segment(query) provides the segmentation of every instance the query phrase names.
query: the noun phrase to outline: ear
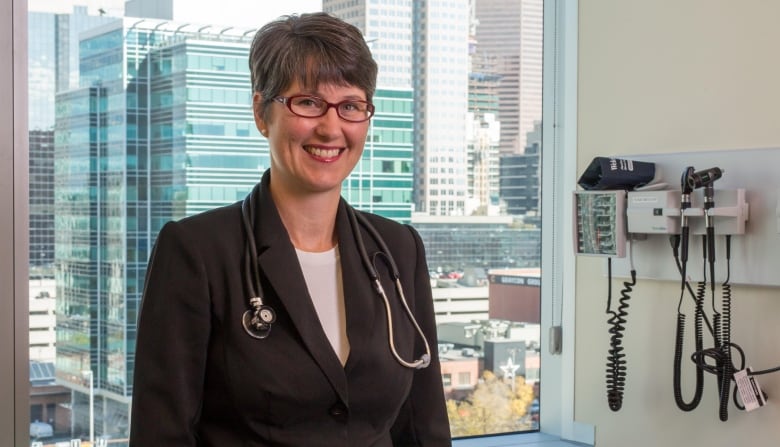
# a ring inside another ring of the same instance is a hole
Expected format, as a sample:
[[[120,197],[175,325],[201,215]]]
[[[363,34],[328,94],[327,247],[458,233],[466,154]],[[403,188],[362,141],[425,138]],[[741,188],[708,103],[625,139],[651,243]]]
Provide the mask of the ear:
[[[259,131],[263,136],[267,136],[268,132],[267,126],[265,120],[263,116],[263,106],[262,108],[263,100],[262,95],[258,92],[254,92],[252,104],[254,119],[256,126]]]

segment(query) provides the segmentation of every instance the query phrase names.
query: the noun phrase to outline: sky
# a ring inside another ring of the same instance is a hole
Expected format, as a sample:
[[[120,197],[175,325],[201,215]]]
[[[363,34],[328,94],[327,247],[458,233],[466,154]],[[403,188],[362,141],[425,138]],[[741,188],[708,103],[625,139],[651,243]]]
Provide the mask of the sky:
[[[246,0],[176,0],[186,2],[187,8],[182,11],[174,10],[174,14],[178,16],[177,21],[185,21],[197,23],[208,23],[215,17],[224,18],[221,23],[237,26],[257,27],[281,15],[304,12],[321,11],[322,7],[322,0],[264,0],[260,1]],[[196,7],[197,3],[202,5]]]
[[[302,12],[320,11],[322,6],[322,0],[174,0],[174,20],[180,22],[225,24],[240,27],[257,27],[281,15]],[[82,5],[87,6],[89,14],[96,14],[99,7],[114,15],[122,15],[124,0],[28,0],[28,11],[67,13],[73,12],[73,5]]]

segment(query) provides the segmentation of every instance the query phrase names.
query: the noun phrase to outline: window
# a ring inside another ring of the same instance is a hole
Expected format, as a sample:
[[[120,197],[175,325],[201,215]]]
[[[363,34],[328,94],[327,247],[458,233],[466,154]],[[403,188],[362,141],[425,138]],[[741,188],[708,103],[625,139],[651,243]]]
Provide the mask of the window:
[[[126,326],[127,321],[134,320],[141,288],[129,284],[138,284],[143,275],[151,237],[146,233],[156,231],[163,222],[181,212],[191,213],[219,205],[216,201],[197,205],[188,203],[187,189],[164,183],[178,172],[193,168],[189,166],[181,154],[162,147],[152,146],[151,159],[140,159],[150,136],[164,145],[183,136],[173,124],[177,104],[184,104],[191,99],[181,92],[188,92],[193,95],[194,90],[170,88],[151,93],[149,97],[160,98],[154,110],[145,116],[138,111],[148,107],[146,103],[146,90],[152,85],[139,83],[133,86],[135,94],[106,84],[93,88],[65,88],[56,95],[60,123],[70,119],[77,107],[83,107],[94,121],[89,121],[81,128],[60,127],[61,132],[55,132],[54,123],[47,129],[45,124],[42,129],[51,131],[55,140],[55,159],[58,150],[69,150],[71,157],[66,165],[54,160],[54,176],[44,176],[47,182],[56,182],[58,169],[78,173],[80,169],[90,169],[89,162],[93,156],[98,156],[106,163],[100,166],[109,169],[122,169],[128,166],[135,169],[151,166],[159,170],[160,182],[150,184],[150,193],[158,206],[143,209],[136,204],[146,192],[129,188],[121,176],[108,175],[102,176],[100,185],[83,184],[80,188],[72,177],[74,189],[60,190],[57,194],[64,194],[56,204],[64,204],[76,197],[95,198],[96,186],[102,192],[108,214],[102,217],[61,213],[55,215],[55,225],[68,229],[67,238],[59,244],[55,243],[53,258],[57,259],[57,250],[70,246],[74,255],[82,257],[84,262],[72,265],[71,269],[56,278],[73,286],[59,288],[55,286],[53,296],[59,292],[66,297],[57,304],[58,319],[66,326],[61,339],[64,356],[61,363],[64,370],[75,376],[73,380],[74,401],[64,404],[74,411],[86,410],[87,377],[79,373],[90,366],[91,358],[97,355],[96,349],[102,349],[101,356],[106,359],[104,377],[94,376],[96,388],[105,390],[101,399],[101,411],[111,411],[111,418],[102,418],[122,421],[122,415],[127,406],[105,398],[110,394],[131,395],[132,340],[127,337],[134,337],[134,329]],[[436,142],[427,142],[425,154],[414,154],[411,148],[427,141],[420,137],[410,138],[413,133],[402,120],[397,120],[397,115],[410,114],[412,103],[411,90],[393,88],[381,93],[387,95],[388,103],[393,105],[383,123],[386,127],[376,130],[386,137],[372,140],[387,146],[380,149],[402,149],[392,160],[394,165],[409,166],[398,173],[394,168],[393,173],[400,176],[397,180],[401,188],[409,189],[414,185],[421,187],[425,185],[425,178],[440,180],[440,184],[449,186],[439,197],[431,197],[423,191],[410,200],[404,197],[400,202],[402,208],[393,210],[372,209],[371,206],[399,205],[384,200],[375,202],[373,196],[360,191],[354,196],[359,199],[364,196],[363,203],[354,203],[359,207],[364,207],[373,211],[390,215],[395,212],[394,218],[407,221],[418,227],[425,236],[427,248],[436,254],[441,246],[442,262],[432,266],[442,284],[458,284],[463,287],[441,287],[445,296],[436,299],[453,308],[441,311],[442,333],[457,332],[459,322],[462,340],[469,329],[487,339],[495,336],[497,329],[492,326],[508,319],[503,318],[484,318],[490,316],[490,309],[468,308],[457,308],[458,299],[476,303],[485,302],[485,297],[459,298],[447,293],[457,289],[464,290],[480,288],[487,275],[496,275],[494,266],[484,253],[480,254],[474,247],[471,252],[463,250],[456,252],[469,262],[447,261],[445,252],[457,246],[457,239],[453,239],[453,233],[466,233],[465,227],[453,226],[446,233],[436,229],[437,218],[464,217],[470,214],[489,216],[492,208],[498,208],[500,217],[511,214],[500,214],[502,196],[499,185],[491,182],[491,175],[480,175],[480,170],[488,173],[496,171],[495,159],[501,159],[495,152],[501,143],[500,135],[489,144],[478,159],[462,160],[455,156],[452,161],[464,163],[463,167],[441,166],[437,173],[434,166],[426,171],[424,165],[434,151]],[[14,263],[29,263],[31,272],[43,266],[35,266],[22,243],[33,237],[24,234],[27,228],[23,223],[28,219],[19,215],[27,213],[26,209],[30,203],[30,227],[32,227],[32,204],[41,204],[24,195],[24,188],[5,187],[7,182],[20,182],[20,176],[26,182],[26,175],[17,174],[28,170],[17,161],[29,156],[31,165],[37,155],[23,146],[24,139],[19,137],[13,138],[14,132],[5,126],[15,123],[10,117],[15,116],[12,104],[7,104],[0,116],[8,119],[1,120],[4,131],[0,133],[10,139],[2,150],[9,151],[16,164],[2,167],[2,203],[14,203],[14,213],[3,215],[0,225],[0,235],[3,244],[15,241],[13,262],[7,260],[0,264],[0,273],[9,276],[13,281],[2,281],[3,293],[21,297],[19,290],[28,288],[28,277],[21,278],[19,272],[27,272],[26,268],[14,269]],[[2,354],[9,353],[8,358],[14,358],[13,367],[17,374],[2,375],[3,392],[11,386],[17,391],[28,389],[26,376],[28,356],[27,348],[19,344],[28,336],[20,330],[27,329],[26,315],[19,315],[18,309],[25,309],[28,304],[12,300],[0,300],[5,321],[0,325],[3,329],[0,339],[5,340],[0,347]],[[118,306],[125,313],[108,312],[100,324],[105,330],[107,344],[104,348],[93,345],[83,330],[85,322],[73,317],[88,315],[89,290],[99,286],[105,290],[109,302]],[[531,245],[521,247],[501,245],[507,241],[495,235],[478,245],[490,246],[489,256],[498,256],[508,266],[517,267],[520,260],[529,260],[516,254],[539,251],[544,244],[540,237],[527,239],[525,235],[506,239],[514,242],[523,241]],[[138,61],[124,60],[120,57],[105,55],[93,58],[82,66],[85,79],[109,78],[123,72],[122,67],[134,67],[126,72],[130,75],[138,75]],[[23,397],[13,402],[4,403],[0,410],[0,434],[13,433],[20,439],[27,436],[24,415],[32,411]],[[497,343],[476,345],[465,343],[453,343],[450,353],[457,353],[457,359],[468,358],[462,349],[472,349],[484,359],[490,349],[495,366],[506,365],[506,361],[520,362],[518,347],[501,350]],[[235,200],[248,190],[256,179],[258,169],[269,164],[264,156],[256,160],[254,166],[244,172],[232,172],[227,178],[232,180],[230,196],[223,194],[221,200]],[[467,129],[449,124],[444,129],[440,156],[451,156],[448,152],[462,150],[460,144],[464,141],[469,141],[468,153],[476,153],[477,139],[459,138],[455,134]],[[109,271],[102,277],[90,277],[90,259],[98,255],[112,257],[125,263],[124,276],[114,276]],[[34,19],[30,16],[23,18],[17,14],[3,19],[7,21],[3,32],[18,45],[22,45],[25,25],[33,27],[39,18]],[[467,388],[479,380],[486,380],[482,372],[455,370],[442,376],[448,378],[448,386],[459,388],[461,393],[469,393]],[[162,78],[173,76],[181,68],[176,61],[186,60],[180,56],[160,53],[159,71],[153,75]],[[106,247],[91,247],[78,228],[89,228],[93,224],[104,224]],[[102,138],[117,146],[97,147],[98,154],[72,152],[78,150],[79,142],[89,141],[90,138]],[[227,57],[219,66],[204,65],[201,69],[214,76],[245,68],[240,64],[234,66]],[[439,50],[431,48],[430,52],[444,51],[449,43],[441,33],[449,31],[443,26],[460,16],[456,15],[430,26],[437,26],[437,45],[443,45]],[[8,68],[17,74],[17,78],[27,78],[31,92],[35,90],[34,65],[28,68],[20,67],[15,64]],[[446,109],[452,109],[462,105],[462,110],[468,110],[472,92],[467,84],[463,96],[446,102]],[[138,37],[134,44],[143,46],[148,41],[159,47],[161,42],[147,30],[123,35]],[[98,53],[118,43],[116,34],[106,35],[105,41],[92,41],[91,51]],[[228,106],[240,100],[240,94],[233,100],[236,91],[234,86],[228,86],[221,92],[219,106]],[[432,102],[420,105],[420,110],[428,114],[424,119],[431,120],[440,113],[447,115]],[[94,17],[96,21],[103,20],[102,25],[109,22],[111,17],[92,14],[87,10],[75,9],[64,15]],[[2,76],[0,88],[8,92],[16,92],[16,98],[19,102],[19,90],[15,90],[11,76]],[[132,123],[121,118],[122,108],[131,105],[139,121]],[[142,215],[144,227],[138,225],[128,228],[122,222],[132,215]],[[137,233],[132,239],[134,247],[123,247],[122,231],[131,230]],[[409,213],[402,211],[413,209],[430,217],[430,221],[414,221]],[[548,380],[559,380],[554,373],[551,379],[544,373],[529,371],[525,379],[534,380],[540,376]],[[121,147],[133,152],[132,158],[118,158],[115,151]],[[79,435],[83,435],[87,424],[83,417],[77,416],[71,427],[81,423]],[[122,201],[130,193],[137,209],[122,209],[126,204]],[[224,118],[217,115],[204,115],[202,120],[222,123]],[[460,59],[432,59],[432,63],[438,60],[449,65],[462,64]],[[483,126],[484,115],[473,118],[480,129],[490,129]],[[453,92],[453,86],[460,85],[450,80],[441,87]],[[24,0],[14,0],[15,11],[23,10]],[[464,65],[460,73],[467,76],[476,70]],[[254,128],[249,126],[249,135],[242,134],[243,138],[251,138],[256,135]],[[206,171],[194,171],[194,178],[207,177]],[[455,180],[452,176],[456,171],[470,177]],[[401,57],[401,63],[393,56],[395,63],[411,64],[413,60]],[[499,231],[492,232],[473,230],[472,234],[489,235]],[[448,67],[440,72],[457,73],[457,67]],[[124,430],[120,426],[108,428],[104,425],[98,430]],[[478,327],[467,327],[473,320],[478,320]],[[534,349],[538,349],[544,331],[539,330],[539,343]],[[235,129],[246,129],[245,123],[239,123]],[[111,127],[101,127],[102,122],[113,123]],[[429,129],[428,139],[434,137],[436,133]],[[242,165],[237,158],[227,162]],[[14,383],[9,383],[5,377],[15,377]],[[123,122],[129,123],[124,131],[120,128]],[[236,178],[242,179],[239,185],[234,184]],[[489,85],[485,84],[477,87],[489,89]],[[237,150],[237,157],[246,157]],[[491,142],[489,133],[483,137]],[[207,146],[205,154],[214,149]],[[508,332],[521,328],[512,326]],[[135,253],[134,257],[124,256],[129,253]],[[385,183],[389,179],[375,179]],[[561,324],[561,317],[553,323]],[[410,72],[401,68],[401,74]],[[150,228],[146,224],[147,220],[152,223]],[[127,159],[132,159],[133,163],[127,164]],[[381,197],[397,197],[385,194]],[[393,80],[407,79],[402,76]],[[481,101],[480,111],[485,108]],[[430,67],[432,73],[438,68]],[[382,11],[373,11],[380,16]],[[538,111],[541,118],[541,103]],[[537,136],[541,140],[540,128]],[[462,197],[458,201],[451,197]],[[415,135],[421,135],[418,128]],[[63,16],[56,20],[66,20]],[[542,179],[546,186],[550,183]],[[39,412],[44,407],[36,407]],[[453,174],[440,174],[449,171]],[[6,55],[10,61],[12,55]],[[497,102],[494,107],[501,107]],[[129,42],[119,42],[123,45]]]

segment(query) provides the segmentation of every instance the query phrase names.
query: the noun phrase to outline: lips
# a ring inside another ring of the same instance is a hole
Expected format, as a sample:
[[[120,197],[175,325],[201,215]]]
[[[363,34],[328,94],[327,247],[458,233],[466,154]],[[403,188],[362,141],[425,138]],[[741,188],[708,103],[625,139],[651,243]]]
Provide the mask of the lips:
[[[337,159],[343,150],[339,148],[325,148],[309,146],[305,146],[304,150],[313,157],[322,161],[333,161]]]

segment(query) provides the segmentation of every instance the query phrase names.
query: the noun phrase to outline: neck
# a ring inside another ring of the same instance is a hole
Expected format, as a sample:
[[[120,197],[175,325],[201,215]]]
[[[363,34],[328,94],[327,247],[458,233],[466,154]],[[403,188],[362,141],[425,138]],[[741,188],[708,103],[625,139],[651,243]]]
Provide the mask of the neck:
[[[330,193],[298,195],[284,193],[280,188],[271,188],[271,193],[283,224],[289,235],[291,241],[297,249],[310,252],[322,252],[334,248],[337,243],[337,237],[335,231],[335,222],[340,196]]]

